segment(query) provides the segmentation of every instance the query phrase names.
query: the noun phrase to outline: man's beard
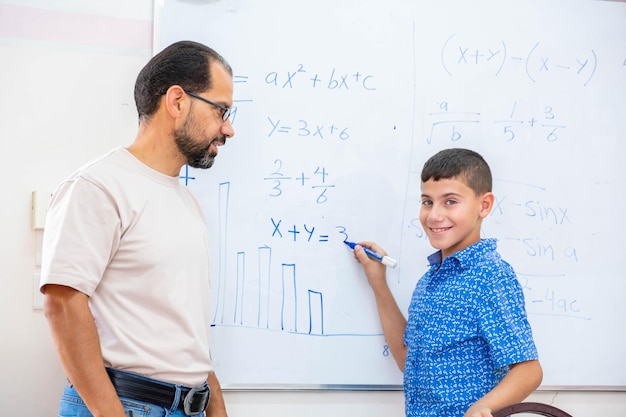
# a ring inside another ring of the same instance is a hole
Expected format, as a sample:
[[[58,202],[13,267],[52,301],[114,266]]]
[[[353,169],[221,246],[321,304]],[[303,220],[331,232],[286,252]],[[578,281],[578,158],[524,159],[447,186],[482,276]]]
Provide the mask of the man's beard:
[[[179,150],[187,160],[187,164],[193,168],[208,169],[213,165],[217,153],[210,152],[210,145],[215,142],[224,143],[224,141],[217,138],[215,138],[207,144],[204,144],[197,141],[190,135],[189,131],[190,119],[187,119],[182,128],[174,132],[174,136],[175,142]]]

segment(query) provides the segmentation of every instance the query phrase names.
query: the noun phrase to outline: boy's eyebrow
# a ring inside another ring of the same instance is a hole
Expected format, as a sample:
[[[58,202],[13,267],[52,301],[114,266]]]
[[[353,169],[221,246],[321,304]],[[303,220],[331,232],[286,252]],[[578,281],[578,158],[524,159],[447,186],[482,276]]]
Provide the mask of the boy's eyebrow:
[[[462,197],[462,195],[458,193],[454,192],[448,192],[450,193],[446,193],[440,196],[440,198],[447,198],[453,196],[458,197]],[[426,194],[421,194],[421,197],[424,198],[432,198],[430,195]]]

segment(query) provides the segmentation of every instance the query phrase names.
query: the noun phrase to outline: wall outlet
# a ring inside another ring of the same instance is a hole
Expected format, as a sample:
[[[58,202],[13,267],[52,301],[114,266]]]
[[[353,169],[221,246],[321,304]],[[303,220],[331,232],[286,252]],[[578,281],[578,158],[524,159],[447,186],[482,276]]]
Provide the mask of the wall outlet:
[[[40,273],[36,272],[33,276],[33,310],[43,310],[43,296],[39,289],[40,283]]]
[[[48,209],[52,195],[52,193],[47,191],[32,191],[32,226],[33,230],[42,230],[45,225],[45,221]]]

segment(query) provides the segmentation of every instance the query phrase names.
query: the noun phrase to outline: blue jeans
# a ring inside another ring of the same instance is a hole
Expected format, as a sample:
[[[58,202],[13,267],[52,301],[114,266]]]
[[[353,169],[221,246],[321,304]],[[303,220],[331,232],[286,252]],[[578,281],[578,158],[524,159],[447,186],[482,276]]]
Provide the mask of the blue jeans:
[[[170,410],[160,406],[131,399],[120,397],[122,403],[128,417],[187,417],[183,410]],[[73,386],[66,386],[60,402],[59,417],[94,417],[88,409],[83,401]],[[197,417],[204,417],[204,412],[193,415]]]

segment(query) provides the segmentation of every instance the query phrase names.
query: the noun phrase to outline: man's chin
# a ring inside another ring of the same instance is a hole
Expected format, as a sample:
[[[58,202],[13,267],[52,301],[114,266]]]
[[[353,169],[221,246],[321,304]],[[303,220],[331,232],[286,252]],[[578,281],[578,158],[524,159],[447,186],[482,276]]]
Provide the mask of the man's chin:
[[[203,169],[207,169],[212,167],[214,163],[215,159],[215,155],[207,155],[209,156],[204,158],[197,160],[199,159],[193,160],[188,160],[188,165],[193,168]]]

